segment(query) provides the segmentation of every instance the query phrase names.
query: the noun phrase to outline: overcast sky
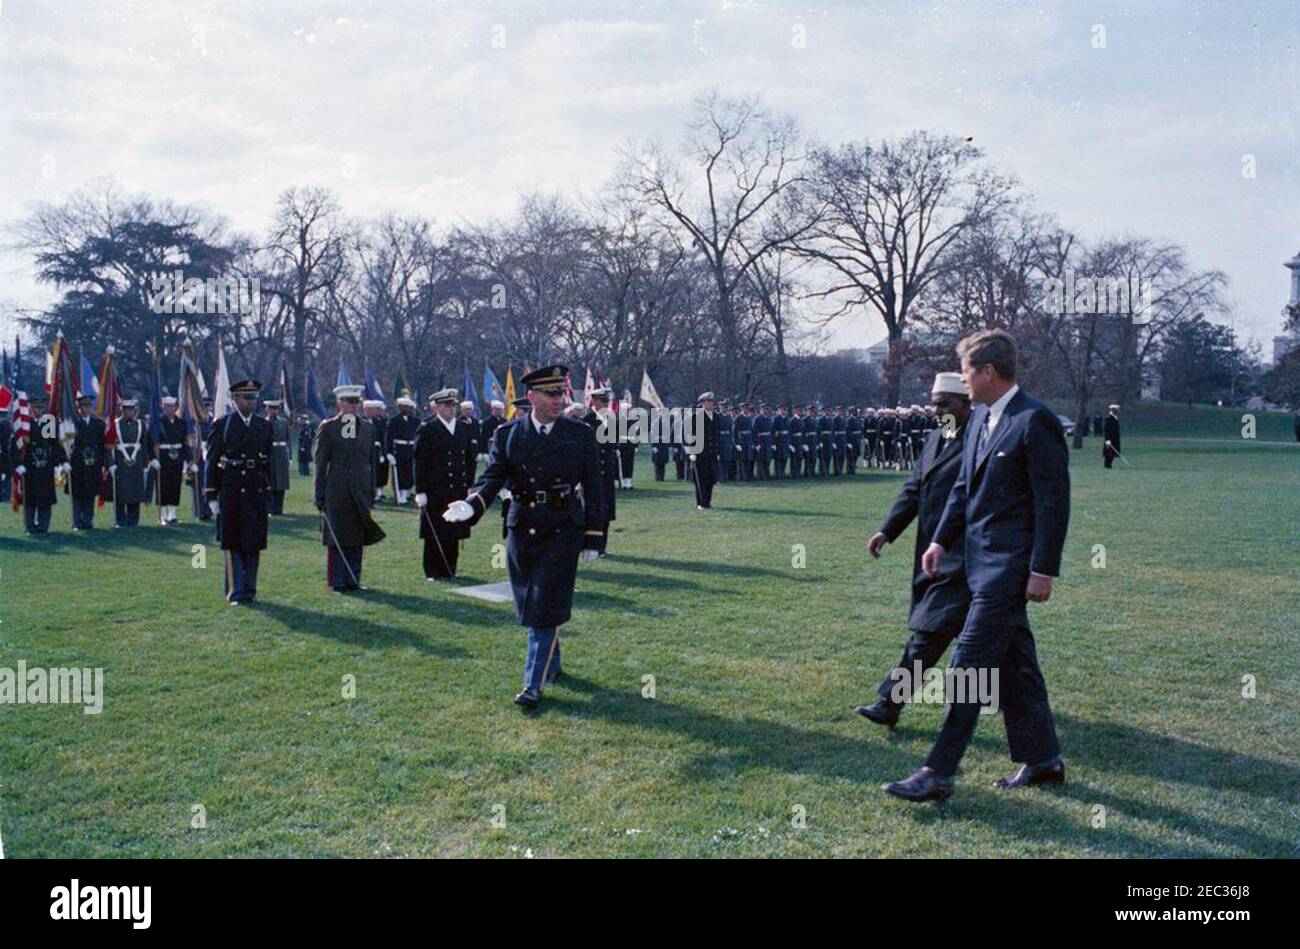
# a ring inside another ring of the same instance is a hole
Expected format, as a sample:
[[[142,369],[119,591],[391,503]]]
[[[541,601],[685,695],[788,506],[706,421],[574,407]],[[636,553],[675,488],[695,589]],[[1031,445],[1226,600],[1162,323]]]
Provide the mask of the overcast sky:
[[[1282,263],[1300,251],[1300,21],[1296,0],[904,3],[900,2],[528,2],[152,2],[0,0],[0,222],[13,221],[37,200],[58,200],[98,176],[113,176],[125,187],[211,207],[240,229],[261,233],[276,195],[290,185],[327,184],[351,214],[422,213],[443,224],[508,213],[521,190],[587,191],[610,176],[619,144],[634,136],[678,141],[690,98],[708,86],[733,94],[758,93],[822,141],[890,137],[921,127],[968,135],[1064,223],[1090,236],[1137,234],[1182,242],[1195,266],[1225,270],[1240,332],[1267,342],[1279,329],[1289,281]],[[0,253],[0,301],[41,306],[53,293],[35,284],[25,259]],[[879,321],[856,320],[836,330],[838,345],[866,345],[884,334]],[[1253,156],[1254,177],[1242,176],[1246,155]]]

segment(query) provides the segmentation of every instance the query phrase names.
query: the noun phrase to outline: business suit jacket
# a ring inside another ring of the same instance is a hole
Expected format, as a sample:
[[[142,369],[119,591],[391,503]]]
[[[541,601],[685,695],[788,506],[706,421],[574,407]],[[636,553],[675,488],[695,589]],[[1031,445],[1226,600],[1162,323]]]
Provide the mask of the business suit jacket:
[[[911,606],[908,625],[912,630],[937,631],[961,627],[970,603],[964,562],[964,539],[959,535],[940,560],[939,576],[930,578],[921,567],[921,558],[939,524],[952,489],[960,473],[967,428],[966,425],[949,439],[940,431],[932,432],[927,439],[917,463],[879,529],[892,544],[914,519],[918,522],[914,552]]]
[[[1059,419],[1044,405],[1021,390],[1009,401],[997,426],[978,453],[979,434],[988,416],[988,406],[980,405],[973,410],[963,448],[962,466],[933,539],[947,551],[964,535],[964,557],[968,587],[974,596],[1018,598],[1020,612],[1024,610],[1024,591],[1031,572],[1057,577],[1068,526],[1070,499],[1067,446]]]

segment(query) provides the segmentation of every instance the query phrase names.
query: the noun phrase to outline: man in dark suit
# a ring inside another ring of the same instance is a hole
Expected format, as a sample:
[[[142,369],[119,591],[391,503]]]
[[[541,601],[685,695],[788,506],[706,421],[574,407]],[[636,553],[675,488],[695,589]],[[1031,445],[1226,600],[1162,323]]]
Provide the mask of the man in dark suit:
[[[595,430],[581,421],[562,417],[567,367],[557,365],[539,368],[523,377],[532,411],[525,419],[496,429],[486,468],[464,500],[454,501],[442,515],[449,523],[473,522],[482,517],[503,487],[511,491],[507,546],[509,572],[518,622],[529,629],[523,688],[513,700],[525,710],[538,707],[544,686],[555,681],[561,672],[558,627],[570,619],[578,561],[589,562],[598,558],[603,523],[600,470]]]
[[[954,773],[980,715],[979,693],[990,687],[1003,712],[1012,761],[1023,764],[1015,775],[995,782],[1003,789],[1064,782],[1064,770],[1047,693],[1028,620],[1026,601],[1045,602],[1050,597],[1053,577],[1058,576],[1069,516],[1068,452],[1061,423],[1050,409],[1023,392],[1016,383],[1016,350],[1013,338],[1003,330],[985,330],[969,336],[958,345],[963,377],[977,406],[970,419],[960,471],[932,541],[922,557],[922,567],[929,576],[940,577],[944,555],[964,536],[964,561],[972,602],[951,660],[947,709],[941,731],[924,767],[906,779],[885,785],[886,792],[911,801],[942,800],[952,793]]]
[[[701,410],[695,415],[696,429],[693,447],[699,450],[689,456],[694,471],[695,494],[698,511],[711,508],[712,491],[717,479],[717,468],[719,453],[719,424],[715,410],[716,404],[713,392],[700,393],[698,401]]]
[[[911,633],[899,662],[878,686],[878,702],[854,708],[856,712],[871,721],[891,728],[896,724],[906,698],[921,687],[920,675],[935,665],[964,624],[970,600],[965,574],[962,538],[957,539],[942,559],[938,578],[929,576],[922,568],[921,559],[940,520],[959,472],[971,401],[960,373],[944,372],[936,374],[931,397],[938,413],[951,419],[950,424],[930,432],[916,465],[882,524],[868,542],[868,553],[877,559],[886,544],[892,544],[915,518],[918,526],[914,548],[911,607],[908,622]]]
[[[609,525],[616,517],[616,495],[620,462],[616,418],[609,408],[611,389],[601,387],[591,391],[591,409],[580,417],[596,432],[601,485],[602,515],[602,537],[597,548],[601,556],[607,556]]]
[[[1104,468],[1108,469],[1112,468],[1113,459],[1121,454],[1121,446],[1119,416],[1120,406],[1112,403],[1108,408],[1108,413],[1104,420],[1103,455]]]
[[[334,592],[347,593],[362,590],[361,580],[364,548],[382,540],[386,535],[372,517],[371,510],[376,500],[376,479],[375,475],[377,431],[372,421],[361,414],[362,386],[344,385],[334,388],[338,410],[335,415],[322,421],[314,438],[315,486],[315,506],[322,513],[321,541],[327,550],[327,582]]]
[[[414,473],[415,501],[420,510],[419,535],[424,541],[423,562],[424,573],[428,581],[456,576],[460,541],[470,536],[469,528],[465,524],[447,522],[438,516],[451,502],[464,498],[471,483],[480,446],[473,438],[469,427],[457,418],[458,393],[455,389],[447,388],[434,393],[431,399],[435,414],[420,425],[414,440]]]

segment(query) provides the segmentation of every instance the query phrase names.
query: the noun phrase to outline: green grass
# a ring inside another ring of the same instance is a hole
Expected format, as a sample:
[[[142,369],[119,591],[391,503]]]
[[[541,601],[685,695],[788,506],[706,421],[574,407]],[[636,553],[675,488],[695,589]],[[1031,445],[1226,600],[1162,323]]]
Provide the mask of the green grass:
[[[981,722],[950,805],[914,807],[884,796],[878,784],[910,773],[924,757],[941,719],[939,707],[912,707],[891,735],[850,714],[896,658],[903,641],[912,535],[869,564],[864,546],[901,482],[901,475],[873,473],[846,480],[719,487],[716,511],[696,513],[686,483],[653,484],[643,457],[638,491],[621,494],[609,560],[581,568],[574,620],[563,629],[566,678],[531,718],[509,703],[521,676],[525,637],[509,607],[464,598],[422,580],[414,515],[386,507],[379,516],[390,538],[366,554],[367,597],[330,595],[306,483],[297,480],[263,559],[259,607],[231,609],[222,604],[220,555],[204,526],[71,534],[66,500],[55,508],[56,534],[26,539],[11,514],[0,519],[0,666],[104,666],[107,696],[101,716],[64,706],[0,706],[0,832],[8,856],[907,856],[1297,856],[1300,848],[1300,451],[1290,446],[1145,440],[1126,431],[1130,467],[1103,473],[1093,441],[1073,458],[1073,515],[1063,575],[1050,602],[1031,611],[1071,779],[1060,792],[997,793],[987,785],[1010,768],[1000,719]],[[496,508],[464,549],[462,584],[504,579],[490,562],[500,523]],[[207,569],[192,567],[192,544],[207,544]],[[1107,568],[1090,567],[1093,544],[1106,545]],[[205,807],[207,829],[189,829],[193,805]],[[807,567],[791,568],[794,544],[806,545]],[[1240,696],[1245,674],[1257,677],[1257,698]],[[341,697],[343,676],[356,676],[356,699]],[[656,699],[642,698],[643,676],[656,676]],[[494,805],[504,805],[505,828],[493,826]],[[796,805],[806,813],[806,827],[791,826]]]

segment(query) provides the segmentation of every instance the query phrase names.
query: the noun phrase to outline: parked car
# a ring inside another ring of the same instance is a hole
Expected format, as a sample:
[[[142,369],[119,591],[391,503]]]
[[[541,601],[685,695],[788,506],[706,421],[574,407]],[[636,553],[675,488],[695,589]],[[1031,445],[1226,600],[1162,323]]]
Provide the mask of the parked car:
[[[1073,438],[1075,433],[1075,424],[1069,417],[1062,415],[1058,415],[1057,417],[1064,429],[1066,438]]]

